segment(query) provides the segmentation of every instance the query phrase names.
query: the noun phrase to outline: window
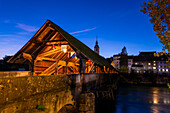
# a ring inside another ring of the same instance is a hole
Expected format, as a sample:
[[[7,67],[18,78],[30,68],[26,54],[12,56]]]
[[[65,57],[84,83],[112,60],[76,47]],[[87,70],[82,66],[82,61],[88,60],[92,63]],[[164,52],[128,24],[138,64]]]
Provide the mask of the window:
[[[151,63],[148,63],[148,65],[151,65]]]
[[[156,69],[156,67],[153,67],[153,69]]]
[[[161,69],[158,70],[161,71]]]
[[[153,65],[156,66],[156,64]]]
[[[168,72],[168,69],[165,70]]]
[[[138,65],[138,63],[135,63],[135,65]]]
[[[163,73],[165,70],[166,69],[162,69]]]

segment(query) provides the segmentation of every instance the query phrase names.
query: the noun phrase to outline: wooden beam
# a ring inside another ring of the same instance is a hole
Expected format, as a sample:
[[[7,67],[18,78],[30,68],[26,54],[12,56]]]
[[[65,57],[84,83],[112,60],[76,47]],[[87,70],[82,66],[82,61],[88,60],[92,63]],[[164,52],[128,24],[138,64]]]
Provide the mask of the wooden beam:
[[[39,61],[45,60],[49,61],[56,62],[56,59],[49,58],[45,57],[37,57],[36,60]]]
[[[40,54],[37,56],[43,57],[41,56],[45,57],[43,56],[48,56],[53,54],[57,54],[56,53],[61,51],[60,48],[61,47],[56,47],[59,49],[54,49]]]
[[[55,67],[60,59],[57,59],[55,63],[53,63],[52,65],[41,73],[41,75],[45,75],[45,74],[48,75],[54,71],[55,72]],[[57,58],[63,57],[65,54],[59,54],[59,56],[57,56]],[[63,52],[60,52],[63,53]],[[60,55],[61,55],[61,56]]]
[[[21,56],[22,57],[25,59],[29,60],[31,63],[33,59],[31,55],[27,53],[22,53]]]
[[[56,44],[47,44],[45,45],[43,46],[49,46],[58,45]],[[70,45],[67,43],[65,44],[59,44],[62,45]]]
[[[89,73],[93,70],[94,64],[93,62],[92,65],[91,64],[89,71],[88,69],[88,73]]]
[[[35,65],[35,67],[47,68],[50,66],[45,66],[39,65]]]
[[[41,41],[35,42],[38,43],[43,43],[52,42],[56,42],[65,41],[67,41],[63,39],[61,40],[53,40]]]

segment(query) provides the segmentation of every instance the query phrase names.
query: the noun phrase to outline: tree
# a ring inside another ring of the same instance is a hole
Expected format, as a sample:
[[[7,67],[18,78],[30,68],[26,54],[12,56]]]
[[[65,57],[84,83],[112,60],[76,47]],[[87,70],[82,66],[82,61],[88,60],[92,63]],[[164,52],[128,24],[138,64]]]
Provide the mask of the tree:
[[[156,34],[159,38],[161,43],[165,46],[163,46],[163,51],[168,50],[168,53],[165,55],[169,56],[168,57],[168,63],[170,68],[170,65],[170,35],[170,4],[169,0],[152,0],[147,2],[144,2],[144,4],[140,6],[142,7],[141,12],[142,12],[151,18],[149,19],[151,23],[152,25],[153,23],[153,29],[156,33]],[[163,53],[158,54],[158,56],[163,54],[166,52],[161,52]],[[169,54],[169,55],[167,55],[167,54]]]
[[[153,30],[156,31],[156,35],[159,37],[160,41],[164,46],[163,45],[163,50],[168,50],[168,53],[170,53],[170,4],[169,0],[151,0],[151,1],[146,3],[145,1],[143,5],[140,6],[142,7],[141,12],[142,12],[148,16],[150,17],[150,21],[153,25]]]

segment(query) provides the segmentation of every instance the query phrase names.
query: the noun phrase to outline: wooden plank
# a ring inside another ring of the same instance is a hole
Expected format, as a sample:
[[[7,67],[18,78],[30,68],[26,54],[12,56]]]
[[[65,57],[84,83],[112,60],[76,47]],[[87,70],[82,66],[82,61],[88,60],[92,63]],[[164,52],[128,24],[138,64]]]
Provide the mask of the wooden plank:
[[[53,40],[41,41],[35,42],[38,43],[42,43],[47,42],[45,43],[50,42],[55,42],[66,41],[62,39],[63,40]]]
[[[37,56],[41,57],[48,56],[54,54],[56,54],[56,52],[60,52],[60,50],[61,52],[60,47],[55,47],[58,49],[55,49],[42,53]]]
[[[39,65],[35,65],[35,67],[47,68],[50,66],[45,66]]]
[[[92,65],[91,64],[89,71],[88,69],[88,73],[89,73],[93,70],[94,64],[93,62]]]
[[[47,75],[49,74],[51,73],[49,72],[54,70],[55,72],[54,68],[55,70],[55,67],[60,59],[57,59],[56,62],[51,65],[51,66],[41,73],[41,75],[45,75],[43,74]],[[58,58],[64,56],[66,54],[60,54],[62,55],[57,57]],[[61,53],[62,53],[62,52],[61,51]]]
[[[58,65],[66,66],[66,61],[64,61],[60,60],[58,63]]]
[[[56,62],[56,59],[54,59],[46,57],[37,57],[36,60],[39,61],[45,60],[48,61]]]

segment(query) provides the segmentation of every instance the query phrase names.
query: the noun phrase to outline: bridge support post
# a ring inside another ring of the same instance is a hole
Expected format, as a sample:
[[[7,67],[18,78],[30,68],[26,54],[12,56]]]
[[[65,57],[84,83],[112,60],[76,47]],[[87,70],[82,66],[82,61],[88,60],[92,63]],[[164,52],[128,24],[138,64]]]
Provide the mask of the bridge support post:
[[[95,97],[94,93],[82,93],[81,95],[80,93],[79,100],[79,112],[82,113],[95,113]]]

